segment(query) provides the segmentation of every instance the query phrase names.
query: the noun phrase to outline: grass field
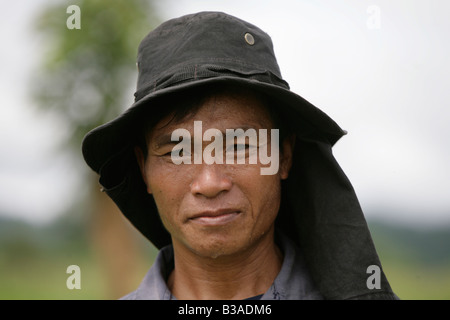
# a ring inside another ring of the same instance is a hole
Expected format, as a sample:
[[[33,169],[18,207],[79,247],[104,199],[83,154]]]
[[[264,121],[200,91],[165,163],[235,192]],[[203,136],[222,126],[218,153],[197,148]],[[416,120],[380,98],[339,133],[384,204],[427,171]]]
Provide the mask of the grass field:
[[[0,268],[0,299],[109,299],[113,298],[107,292],[108,285],[100,267],[93,257],[86,256],[64,257],[35,257],[28,261],[17,261],[11,264],[3,263]],[[426,299],[450,300],[450,265],[429,267],[389,260],[383,260],[380,252],[384,270],[395,293],[402,299],[408,300],[413,299]],[[74,260],[81,268],[81,289],[69,290],[66,286],[66,281],[69,275],[65,272],[67,268]],[[145,273],[146,266],[142,266],[142,273],[136,276],[136,287]],[[151,266],[151,257],[149,257],[147,266]]]
[[[29,230],[27,226],[20,225],[19,231],[8,233],[4,224],[0,234],[0,299],[6,300],[27,299],[35,300],[60,299],[118,299],[123,294],[111,295],[110,284],[104,273],[104,267],[100,263],[98,258],[90,248],[88,242],[72,239],[78,239],[75,232],[70,241],[60,241],[58,245],[48,246],[48,243],[54,243],[55,239],[43,241],[44,233]],[[448,245],[447,238],[440,233],[435,240],[442,244],[441,252],[430,253],[430,248],[437,248],[433,241],[427,245],[425,240],[419,240],[422,235],[412,234],[407,232],[400,236],[401,232],[394,230],[387,232],[384,226],[374,226],[372,233],[384,270],[395,293],[403,300],[418,299],[425,300],[429,299],[450,300],[450,261],[445,254],[445,250]],[[156,252],[150,248],[144,246],[136,275],[129,287],[136,288],[152,263]],[[81,289],[69,290],[66,285],[66,280],[70,275],[66,273],[67,267],[73,264],[79,265],[81,272]],[[418,252],[419,245],[413,242],[417,241],[422,245],[422,249]],[[431,241],[431,235],[426,235],[427,241]]]
[[[403,300],[450,300],[450,265],[446,265],[431,267],[416,265],[406,264],[393,261],[386,261],[383,263],[385,272],[395,293]]]
[[[49,300],[76,300],[80,299],[89,300],[117,299],[129,292],[123,292],[115,295],[110,292],[111,285],[104,271],[105,267],[90,249],[65,252],[37,252],[12,259],[0,260],[0,299],[5,300]],[[138,274],[136,274],[129,288],[136,288],[153,262],[153,254],[148,254],[141,261]],[[68,289],[66,282],[72,274],[66,272],[69,265],[78,265],[81,271],[80,277],[81,289]]]

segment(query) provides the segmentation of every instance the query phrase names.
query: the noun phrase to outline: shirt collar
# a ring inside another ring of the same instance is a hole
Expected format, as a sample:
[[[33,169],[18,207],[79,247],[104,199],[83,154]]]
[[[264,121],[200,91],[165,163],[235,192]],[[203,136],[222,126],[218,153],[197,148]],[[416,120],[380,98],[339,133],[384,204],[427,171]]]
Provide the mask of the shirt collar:
[[[277,243],[284,255],[282,266],[278,275],[269,289],[261,298],[261,300],[300,300],[323,299],[322,295],[316,288],[309,273],[306,265],[298,247],[292,241],[282,234],[277,234]],[[167,300],[176,299],[172,295],[166,284],[166,280],[174,267],[174,255],[172,245],[168,245],[160,250],[154,263],[144,278],[137,290],[122,298],[123,299],[152,300]]]

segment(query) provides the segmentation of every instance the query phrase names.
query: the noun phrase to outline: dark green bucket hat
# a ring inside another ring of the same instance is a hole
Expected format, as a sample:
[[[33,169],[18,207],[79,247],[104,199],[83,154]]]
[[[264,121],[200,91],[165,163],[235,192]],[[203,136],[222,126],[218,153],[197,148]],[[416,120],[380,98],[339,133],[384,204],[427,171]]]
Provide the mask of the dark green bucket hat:
[[[310,124],[312,129],[334,144],[344,133],[335,122],[324,113],[301,97],[289,90],[289,84],[283,80],[275,57],[271,38],[264,32],[255,26],[237,18],[220,12],[201,12],[165,22],[146,36],[139,46],[137,64],[139,72],[134,104],[123,114],[116,119],[91,131],[85,138],[83,145],[83,153],[88,165],[97,173],[108,159],[122,149],[126,143],[123,138],[128,136],[132,121],[143,108],[152,108],[153,100],[179,92],[214,83],[231,83],[252,88],[273,97],[280,103],[280,107],[294,113]]]
[[[381,266],[360,206],[351,184],[332,155],[331,148],[345,133],[330,117],[300,96],[290,90],[287,82],[283,80],[275,56],[271,39],[267,34],[255,26],[238,18],[219,12],[200,12],[167,21],[151,32],[144,38],[139,47],[137,61],[139,71],[134,104],[117,118],[93,130],[86,135],[82,147],[83,155],[88,165],[100,175],[100,183],[131,223],[159,249],[171,243],[171,238],[161,222],[153,197],[148,194],[133,152],[136,141],[136,126],[143,117],[151,117],[153,110],[161,107],[161,101],[175,94],[190,94],[194,90],[207,90],[210,85],[235,85],[257,91],[265,95],[282,114],[297,137],[292,168],[288,179],[282,182],[282,193],[281,206],[276,223],[277,228],[292,238],[301,249],[315,282],[324,297],[334,299],[363,298],[395,298],[383,273],[381,275],[381,289],[373,291],[366,286],[367,266],[374,265]]]

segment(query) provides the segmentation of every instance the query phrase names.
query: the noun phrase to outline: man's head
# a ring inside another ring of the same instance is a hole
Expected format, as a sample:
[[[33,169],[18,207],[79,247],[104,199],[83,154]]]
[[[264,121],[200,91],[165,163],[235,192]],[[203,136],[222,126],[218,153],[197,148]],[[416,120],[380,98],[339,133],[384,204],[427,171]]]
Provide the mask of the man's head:
[[[205,101],[205,92],[210,92],[210,87],[221,88],[231,86],[263,95],[263,105],[270,105],[269,114],[279,130],[279,146],[282,150],[285,132],[279,124],[290,128],[298,146],[305,141],[320,141],[332,145],[345,133],[329,116],[289,89],[289,85],[282,78],[274,53],[271,39],[264,31],[245,21],[221,12],[201,12],[167,21],[147,35],[139,46],[137,63],[139,72],[134,104],[117,118],[91,131],[83,140],[83,156],[90,167],[100,175],[100,184],[134,226],[158,248],[170,244],[171,238],[161,223],[154,197],[149,195],[134,155],[135,137],[140,136],[142,141],[138,143],[146,161],[148,141],[143,138],[147,135],[136,133],[141,127],[153,128],[162,118],[173,114],[174,121],[185,119],[185,115],[194,114]],[[281,214],[276,224],[283,229],[292,227],[294,217]],[[303,170],[298,170],[300,164],[297,160],[292,166],[290,181],[296,185],[297,178],[292,179],[292,175],[302,174]],[[281,171],[278,162],[273,168],[279,177]],[[287,201],[282,201],[281,208],[293,206]],[[280,122],[274,109],[285,117]],[[283,196],[289,193],[290,188],[286,188]],[[226,116],[235,116],[232,112]],[[273,172],[269,166],[269,175]],[[283,185],[291,184],[288,180]],[[142,125],[144,118],[147,123]]]
[[[279,169],[274,175],[262,175],[260,168],[266,166],[258,160],[254,165],[248,161],[252,153],[265,146],[253,145],[247,138],[242,156],[247,160],[244,164],[235,162],[219,164],[215,163],[187,164],[174,164],[171,153],[177,142],[168,139],[174,131],[180,128],[188,130],[193,140],[200,138],[203,152],[211,142],[204,142],[201,137],[195,136],[194,121],[201,121],[203,130],[216,129],[224,133],[223,150],[238,148],[236,138],[231,145],[225,141],[226,129],[253,129],[257,132],[261,129],[273,130],[277,121],[263,97],[249,90],[225,88],[213,91],[197,99],[187,99],[190,110],[183,109],[172,112],[164,117],[155,125],[147,127],[146,146],[135,148],[138,162],[148,193],[153,196],[163,224],[171,235],[173,243],[184,247],[201,256],[212,257],[235,254],[252,247],[264,236],[273,236],[274,222],[280,206],[281,188],[280,184],[282,179],[286,179],[292,162],[292,141],[287,138],[282,141],[279,156]],[[279,150],[270,150],[272,145],[269,134],[267,143],[269,155]]]

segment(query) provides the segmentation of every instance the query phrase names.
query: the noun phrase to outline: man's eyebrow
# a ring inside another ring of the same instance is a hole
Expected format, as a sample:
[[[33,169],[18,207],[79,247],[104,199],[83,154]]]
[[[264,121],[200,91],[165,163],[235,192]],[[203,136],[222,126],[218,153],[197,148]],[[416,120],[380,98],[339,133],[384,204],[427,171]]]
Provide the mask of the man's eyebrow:
[[[170,133],[166,133],[156,137],[155,140],[154,148],[157,149],[158,149],[167,145],[175,144],[178,142],[176,141],[172,141],[171,138],[172,134]]]
[[[223,134],[226,134],[226,130],[234,130],[232,131],[241,130],[241,128],[244,132],[248,130],[249,129],[259,130],[258,129],[259,127],[258,126],[244,125],[242,126],[230,128],[225,129],[225,132],[223,131],[222,130]]]
[[[165,133],[155,137],[155,140],[154,149],[158,149],[165,146],[170,145],[177,144],[181,139],[181,138],[177,140],[173,141],[172,140],[172,133]],[[235,133],[235,136],[240,136],[240,134],[236,134],[237,129],[238,130],[243,130],[245,135],[245,132],[249,129],[253,129],[257,131],[258,133],[258,129],[254,126],[248,125],[244,125],[242,126],[230,128],[227,128],[223,130],[218,130],[221,132],[224,139],[228,136],[230,136],[230,135],[229,131],[227,134],[227,130],[233,130],[231,131]],[[202,134],[205,134],[203,133],[207,130],[203,130]],[[201,138],[203,139],[203,135]],[[231,135],[233,135],[232,132]],[[185,139],[187,138],[186,136]]]

